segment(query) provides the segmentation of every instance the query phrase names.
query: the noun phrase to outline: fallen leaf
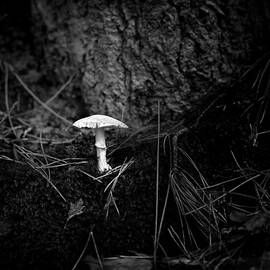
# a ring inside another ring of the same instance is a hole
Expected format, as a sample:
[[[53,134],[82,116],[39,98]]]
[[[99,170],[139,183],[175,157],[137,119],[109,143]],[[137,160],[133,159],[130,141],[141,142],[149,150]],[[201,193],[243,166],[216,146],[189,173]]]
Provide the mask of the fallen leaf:
[[[80,198],[79,200],[74,203],[70,203],[70,208],[68,214],[67,222],[75,216],[82,214],[84,212],[85,208],[84,204],[82,199]]]

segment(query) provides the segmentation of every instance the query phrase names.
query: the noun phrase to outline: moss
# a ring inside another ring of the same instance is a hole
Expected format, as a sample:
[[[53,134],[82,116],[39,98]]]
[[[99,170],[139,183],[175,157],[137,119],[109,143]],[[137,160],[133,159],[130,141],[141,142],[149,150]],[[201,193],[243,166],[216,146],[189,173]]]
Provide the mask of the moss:
[[[90,230],[94,227],[94,233],[100,253],[105,256],[120,254],[125,254],[130,250],[141,252],[148,252],[152,249],[154,224],[155,176],[154,164],[151,158],[152,152],[152,147],[144,147],[143,151],[136,151],[135,160],[131,167],[120,176],[113,194],[120,212],[119,216],[112,204],[107,219],[105,205],[107,201],[108,192],[104,193],[104,189],[116,174],[103,178],[101,184],[82,173],[78,169],[97,176],[95,153],[90,145],[94,145],[92,139],[80,136],[68,145],[47,146],[45,152],[49,155],[63,159],[69,157],[83,157],[89,160],[87,164],[65,166],[51,169],[51,180],[67,201],[63,200],[52,186],[37,172],[28,165],[4,161],[0,165],[0,184],[1,212],[0,217],[2,221],[0,237],[1,241],[0,245],[1,255],[0,266],[7,268],[18,269],[22,267],[27,267],[33,269],[64,269],[71,268],[79,256],[85,244]],[[73,203],[82,198],[86,210],[81,214],[72,218],[66,224],[69,208],[69,203]],[[130,149],[116,151],[112,163],[119,165],[128,156],[132,156]],[[93,246],[89,243],[90,251]]]

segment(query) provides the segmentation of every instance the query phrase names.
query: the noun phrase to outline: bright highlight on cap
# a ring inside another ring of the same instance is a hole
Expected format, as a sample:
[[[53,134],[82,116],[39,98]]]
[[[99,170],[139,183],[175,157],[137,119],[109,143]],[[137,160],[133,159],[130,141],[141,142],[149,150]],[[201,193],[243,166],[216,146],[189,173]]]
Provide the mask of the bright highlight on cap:
[[[128,128],[128,126],[120,121],[111,117],[104,115],[94,115],[87,117],[77,120],[73,125],[79,128],[87,128],[94,129],[95,131],[95,140],[96,138],[95,144],[97,152],[98,166],[99,171],[102,173],[107,171],[111,169],[111,166],[107,163],[106,156],[105,130],[103,129],[108,128]]]
[[[128,126],[122,122],[118,120],[108,116],[104,115],[94,115],[87,117],[77,120],[73,125],[79,128],[111,128],[115,127],[124,128],[128,128]]]

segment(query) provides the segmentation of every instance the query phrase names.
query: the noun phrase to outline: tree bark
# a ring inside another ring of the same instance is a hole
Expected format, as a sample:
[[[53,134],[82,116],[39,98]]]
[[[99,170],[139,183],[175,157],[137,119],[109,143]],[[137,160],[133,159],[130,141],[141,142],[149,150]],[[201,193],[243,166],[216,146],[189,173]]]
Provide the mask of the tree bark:
[[[152,120],[157,114],[157,99],[161,100],[161,115],[163,119],[173,120],[180,114],[194,105],[203,96],[211,90],[224,89],[238,78],[256,56],[263,52],[268,43],[265,39],[269,27],[263,27],[264,23],[269,21],[269,9],[265,8],[265,1],[214,1],[204,0],[196,1],[188,0],[136,1],[130,0],[124,1],[120,0],[110,1],[103,0],[83,1],[58,1],[38,0],[32,2],[32,7],[37,29],[36,43],[43,48],[45,58],[48,69],[53,70],[56,77],[61,80],[74,72],[79,72],[81,76],[77,79],[77,88],[70,95],[82,95],[87,113],[107,114],[117,118],[123,118],[133,126],[138,126]]]

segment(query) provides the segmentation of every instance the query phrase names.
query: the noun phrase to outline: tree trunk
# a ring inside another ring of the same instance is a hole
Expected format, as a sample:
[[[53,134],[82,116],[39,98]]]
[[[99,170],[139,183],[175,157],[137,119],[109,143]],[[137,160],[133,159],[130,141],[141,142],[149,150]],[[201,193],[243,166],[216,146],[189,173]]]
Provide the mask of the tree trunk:
[[[150,121],[157,115],[157,100],[161,100],[161,114],[164,119],[173,120],[180,114],[191,107],[203,96],[210,91],[224,89],[238,78],[247,67],[265,48],[268,42],[265,38],[269,29],[269,9],[265,9],[266,1],[214,1],[202,0],[198,1],[184,0],[141,1],[137,0],[117,1],[96,0],[90,1],[51,1],[37,0],[32,3],[36,32],[36,44],[42,47],[48,69],[53,70],[57,80],[63,80],[75,72],[80,74],[77,78],[77,87],[67,94],[71,96],[82,96],[88,114],[106,114],[124,120],[135,127]]]
[[[28,0],[15,9],[15,0],[0,3],[0,23],[10,26],[0,33],[0,59],[9,62],[37,96],[44,100],[47,93],[43,89],[51,89],[75,73],[73,83],[63,94],[65,99],[74,102],[69,108],[77,108],[67,118],[76,120],[81,116],[94,113],[105,114],[121,119],[134,128],[145,125],[155,118],[158,112],[157,100],[161,101],[161,118],[163,122],[181,119],[182,113],[196,105],[199,100],[212,91],[225,91],[269,46],[270,9],[267,0],[145,0],[79,0]],[[0,106],[1,119],[0,196],[1,200],[0,225],[0,269],[7,269],[51,269],[71,269],[81,255],[89,254],[89,249],[83,254],[84,246],[91,249],[91,255],[97,251],[86,236],[93,227],[101,256],[111,256],[127,253],[131,250],[142,253],[152,254],[156,203],[156,145],[144,140],[134,136],[120,149],[112,147],[118,144],[118,140],[111,140],[111,163],[115,169],[125,160],[134,159],[134,164],[126,171],[122,171],[120,176],[109,175],[100,182],[92,180],[91,175],[97,176],[93,137],[77,136],[73,141],[54,145],[49,141],[37,150],[45,131],[44,126],[53,129],[55,124],[42,112],[34,112],[28,124],[13,111],[20,111],[20,95],[26,87],[16,87],[17,80],[8,79],[8,71],[0,65],[1,77]],[[181,139],[181,143],[188,145],[199,169],[204,168],[209,177],[224,182],[224,171],[229,179],[235,179],[235,172],[243,173],[241,163],[253,172],[253,166],[246,157],[257,159],[254,150],[261,150],[258,160],[263,177],[269,168],[269,143],[251,150],[246,147],[252,123],[248,117],[243,120],[243,116],[256,102],[240,103],[237,111],[234,106],[249,91],[242,91],[239,99],[233,99],[227,104],[221,100],[197,130],[185,133]],[[181,163],[180,154],[188,159],[181,170],[187,174],[186,182],[197,181],[189,171],[190,166],[198,174],[198,169],[187,155],[173,150],[182,148],[175,135],[172,145],[169,139],[164,141],[159,160],[160,208],[164,205],[168,180],[172,175],[172,155],[175,167]],[[175,201],[169,198],[165,221],[162,229],[166,238],[168,227],[183,231],[183,225],[176,217]],[[118,185],[114,192],[116,202],[103,191],[114,178]],[[269,60],[261,69],[257,81],[268,84],[267,73]],[[85,203],[84,213],[71,211],[81,200]],[[165,244],[175,255],[175,246],[170,244],[171,238]],[[83,158],[84,163],[74,163],[65,160]],[[194,184],[195,190],[186,189],[187,196],[200,189]],[[184,187],[184,178],[179,177],[179,187]],[[63,196],[62,200],[50,180]],[[264,206],[259,195],[258,204]],[[29,103],[29,90],[25,98]],[[71,111],[62,106],[59,110]],[[6,6],[7,11],[1,8],[2,3]],[[5,20],[5,13],[12,15]],[[261,134],[269,130],[267,125]],[[199,198],[199,205],[205,202]],[[256,162],[254,173],[258,171]]]

